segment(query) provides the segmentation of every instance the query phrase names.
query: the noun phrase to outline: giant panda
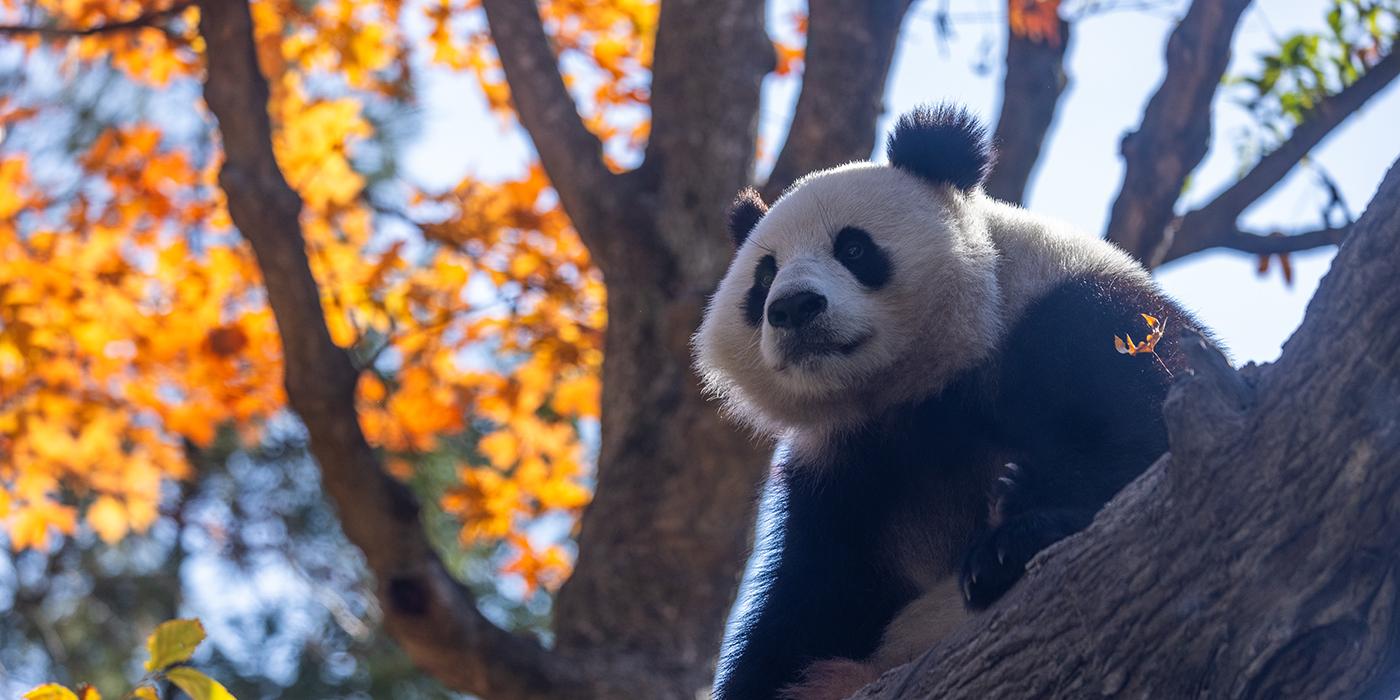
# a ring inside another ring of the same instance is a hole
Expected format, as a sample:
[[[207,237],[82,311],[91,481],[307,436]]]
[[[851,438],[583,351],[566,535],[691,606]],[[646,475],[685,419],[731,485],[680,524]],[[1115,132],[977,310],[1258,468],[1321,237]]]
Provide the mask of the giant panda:
[[[753,189],[739,194],[728,217],[737,252],[708,305],[694,342],[697,370],[729,415],[780,442],[770,560],[752,576],[752,596],[725,643],[714,690],[718,700],[843,697],[888,668],[908,661],[975,611],[992,604],[1016,582],[1035,553],[1087,526],[1101,506],[1167,449],[1161,406],[1172,378],[1187,370],[1183,336],[1204,337],[1198,321],[1163,294],[1146,270],[1116,246],[987,196],[980,187],[993,162],[985,129],[963,109],[933,105],[899,118],[888,141],[888,165],[862,161],[811,174],[792,185],[769,209]],[[1151,335],[1154,348],[1131,354],[1120,351],[1115,337]]]

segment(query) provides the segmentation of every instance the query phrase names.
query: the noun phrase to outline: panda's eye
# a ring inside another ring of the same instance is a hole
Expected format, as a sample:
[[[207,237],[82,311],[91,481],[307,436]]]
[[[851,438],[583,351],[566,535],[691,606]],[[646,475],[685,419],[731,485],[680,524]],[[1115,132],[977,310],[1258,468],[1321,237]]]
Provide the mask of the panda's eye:
[[[762,288],[767,288],[771,286],[775,278],[775,274],[773,271],[765,269],[758,274],[756,280],[757,285]]]
[[[887,255],[865,230],[852,226],[848,226],[838,231],[832,243],[831,255],[842,265],[867,289],[879,289],[888,281],[891,273],[890,261]]]

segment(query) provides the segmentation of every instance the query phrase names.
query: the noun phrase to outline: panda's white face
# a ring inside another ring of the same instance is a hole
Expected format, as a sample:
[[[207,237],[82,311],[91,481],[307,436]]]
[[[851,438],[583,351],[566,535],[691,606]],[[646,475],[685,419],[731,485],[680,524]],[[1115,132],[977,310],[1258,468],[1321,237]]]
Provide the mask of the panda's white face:
[[[934,393],[958,372],[981,362],[995,345],[1001,326],[995,252],[985,226],[967,195],[929,183],[893,167],[858,163],[814,174],[795,184],[757,224],[739,250],[710,303],[696,339],[697,364],[709,390],[722,397],[730,413],[768,433],[849,426],[889,405]]]

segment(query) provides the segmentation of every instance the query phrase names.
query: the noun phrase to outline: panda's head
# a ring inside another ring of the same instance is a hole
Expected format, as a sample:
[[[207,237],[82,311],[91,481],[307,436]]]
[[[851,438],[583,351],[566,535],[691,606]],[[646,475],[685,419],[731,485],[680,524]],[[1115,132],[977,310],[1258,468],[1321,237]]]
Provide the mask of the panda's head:
[[[739,194],[729,215],[737,252],[711,301],[695,341],[698,368],[709,390],[723,398],[730,413],[767,433],[847,427],[886,407],[936,392],[957,373],[985,359],[998,340],[1001,324],[995,250],[979,212],[980,186],[992,159],[984,128],[961,109],[921,108],[900,118],[888,142],[889,165],[859,162],[815,173],[794,184],[769,210],[752,189]]]

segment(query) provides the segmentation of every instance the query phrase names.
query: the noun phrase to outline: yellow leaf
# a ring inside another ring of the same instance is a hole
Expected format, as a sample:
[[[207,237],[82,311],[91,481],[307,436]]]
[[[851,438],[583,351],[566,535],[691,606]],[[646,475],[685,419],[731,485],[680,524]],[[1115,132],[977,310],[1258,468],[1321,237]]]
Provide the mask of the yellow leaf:
[[[143,685],[132,691],[132,696],[141,700],[160,700],[158,695],[155,689],[148,685]]]
[[[237,700],[223,685],[191,667],[178,667],[169,670],[164,674],[168,679],[195,700]]]
[[[597,377],[590,374],[565,380],[556,387],[554,396],[551,402],[551,407],[562,416],[574,417],[581,416],[596,416],[599,412],[599,399],[600,387]]]
[[[29,503],[21,507],[15,507],[9,525],[11,545],[16,551],[32,547],[39,550],[47,550],[50,526],[65,534],[71,533],[76,525],[76,515],[73,508],[45,500],[34,503]]]
[[[37,687],[27,692],[22,696],[23,700],[79,700],[77,695],[67,688],[59,684],[49,683]]]
[[[487,458],[492,465],[498,468],[505,468],[515,463],[519,454],[519,446],[515,436],[506,431],[496,431],[481,439],[478,444],[478,448]]]
[[[27,207],[26,199],[21,192],[21,186],[27,183],[25,169],[26,161],[21,157],[8,157],[0,160],[0,220],[8,220]]]
[[[97,689],[90,685],[84,684],[80,686],[78,693],[79,700],[102,700],[100,693]]]
[[[1115,334],[1114,341],[1116,350],[1121,354],[1129,354],[1129,349],[1125,345],[1123,340]]]
[[[205,638],[205,632],[199,619],[178,619],[161,623],[148,639],[147,644],[150,657],[145,666],[147,671],[159,670],[190,659],[199,643]]]
[[[87,520],[101,539],[108,544],[112,544],[124,537],[128,530],[127,514],[126,510],[118,500],[108,495],[102,495],[97,498],[87,510]]]
[[[1149,327],[1155,327],[1158,323],[1158,319],[1155,317],[1145,313],[1141,314],[1141,315],[1145,320]]]

